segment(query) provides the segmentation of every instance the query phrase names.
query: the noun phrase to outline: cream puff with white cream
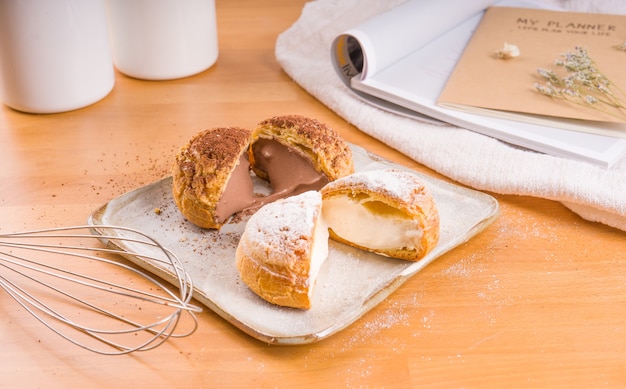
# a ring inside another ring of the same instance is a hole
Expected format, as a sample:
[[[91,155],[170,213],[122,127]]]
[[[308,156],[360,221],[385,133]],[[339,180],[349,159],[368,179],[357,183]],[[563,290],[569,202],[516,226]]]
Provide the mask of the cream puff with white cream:
[[[267,301],[277,305],[302,309],[309,309],[317,276],[328,255],[328,244],[329,234],[328,229],[322,217],[322,199],[319,191],[309,191],[298,195],[278,200],[262,207],[248,220],[236,251],[236,264],[242,281],[255,293]]]
[[[331,239],[368,251],[396,258],[414,261],[421,259],[435,247],[439,239],[439,214],[433,198],[423,183],[415,174],[395,169],[379,170],[358,172],[327,184],[321,191],[323,198],[323,216],[329,227]]]

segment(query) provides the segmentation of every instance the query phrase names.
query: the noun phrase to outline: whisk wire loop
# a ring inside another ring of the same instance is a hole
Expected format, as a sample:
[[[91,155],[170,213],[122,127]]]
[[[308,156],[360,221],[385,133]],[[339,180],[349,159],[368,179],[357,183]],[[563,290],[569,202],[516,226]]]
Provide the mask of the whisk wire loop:
[[[100,225],[50,228],[12,233],[0,233],[0,268],[21,281],[12,280],[8,275],[0,274],[0,287],[43,325],[70,342],[98,354],[115,355],[154,349],[171,337],[190,336],[197,328],[197,319],[194,313],[201,312],[201,308],[190,303],[193,296],[193,283],[178,257],[149,236],[140,231],[126,227]],[[102,254],[110,255],[135,256],[160,267],[165,267],[176,276],[178,290],[177,294],[154,276],[118,260],[104,258]],[[98,263],[124,273],[124,277],[116,274],[115,281],[108,280],[101,274],[80,273],[74,269],[85,267],[87,263]],[[131,318],[115,312],[114,308],[125,304],[139,304],[140,318]],[[175,332],[184,312],[192,323],[186,331]],[[149,284],[143,290],[135,286],[136,282]],[[128,276],[132,285],[124,284],[121,280]],[[83,244],[95,240],[100,241],[99,245]],[[68,262],[68,257],[84,261],[79,262]],[[115,295],[115,299],[105,298],[107,294]],[[85,323],[79,322],[74,316],[83,319]],[[69,243],[77,240],[82,244]],[[87,342],[88,338],[97,342]]]

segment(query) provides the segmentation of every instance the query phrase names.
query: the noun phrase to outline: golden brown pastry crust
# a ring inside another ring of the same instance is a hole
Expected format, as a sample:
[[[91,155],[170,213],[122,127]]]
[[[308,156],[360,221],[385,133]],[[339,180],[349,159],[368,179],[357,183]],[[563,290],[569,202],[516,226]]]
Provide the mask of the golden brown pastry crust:
[[[379,173],[381,172],[360,172],[328,184],[320,191],[324,200],[337,196],[358,197],[367,197],[369,201],[382,203],[394,210],[402,213],[404,217],[416,220],[419,226],[423,232],[420,243],[415,249],[400,248],[394,249],[377,249],[357,244],[338,236],[329,225],[330,239],[367,251],[405,260],[416,261],[422,258],[437,245],[440,233],[440,222],[438,210],[433,198],[422,181],[414,174],[394,169],[388,169],[383,172],[387,177],[388,183],[400,185],[385,185],[385,182],[368,179],[368,174]]]
[[[236,251],[236,264],[242,280],[256,294],[267,301],[277,305],[308,310],[311,306],[310,291],[315,281],[311,271],[311,265],[316,227],[320,222],[322,202],[320,192],[310,191],[297,196],[282,199],[264,206],[251,217],[247,224]],[[323,237],[316,237],[327,241],[320,243],[328,245],[326,233]]]
[[[262,121],[252,133],[252,139],[248,153],[248,158],[255,174],[264,179],[268,178],[266,173],[255,166],[255,157],[253,151],[254,142],[259,138],[275,140],[288,147],[303,157],[309,159],[318,172],[325,174],[330,181],[345,176],[354,172],[351,150],[343,138],[333,129],[317,120],[297,115],[278,116]]]
[[[223,222],[215,217],[217,205],[233,171],[239,162],[239,158],[245,154],[249,144],[251,131],[235,127],[223,127],[203,131],[192,137],[189,142],[180,149],[175,158],[172,170],[173,181],[172,190],[174,199],[183,216],[191,222],[203,228],[220,228]]]

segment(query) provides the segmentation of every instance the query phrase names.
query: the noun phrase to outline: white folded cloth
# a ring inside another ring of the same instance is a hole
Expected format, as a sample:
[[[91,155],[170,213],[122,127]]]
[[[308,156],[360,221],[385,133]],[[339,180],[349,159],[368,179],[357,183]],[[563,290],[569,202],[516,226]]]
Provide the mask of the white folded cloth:
[[[415,160],[450,178],[473,188],[503,194],[527,195],[559,201],[585,219],[602,223],[626,231],[626,157],[610,169],[600,168],[590,164],[519,149],[489,137],[451,125],[435,125],[383,111],[364,102],[353,94],[340,80],[332,66],[330,55],[331,42],[337,35],[370,17],[399,4],[404,0],[383,1],[375,0],[318,0],[306,4],[299,19],[287,30],[280,35],[276,43],[275,54],[284,71],[308,92],[356,127]],[[626,2],[619,0],[605,0],[597,2],[592,0],[550,0],[553,4],[572,11],[626,14]]]

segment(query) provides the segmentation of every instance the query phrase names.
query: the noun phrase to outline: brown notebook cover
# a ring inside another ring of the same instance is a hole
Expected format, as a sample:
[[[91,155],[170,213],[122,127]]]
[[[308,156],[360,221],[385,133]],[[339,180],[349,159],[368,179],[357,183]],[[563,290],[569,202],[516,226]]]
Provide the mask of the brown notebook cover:
[[[527,121],[533,114],[550,119],[560,118],[622,123],[626,121],[626,109],[610,109],[623,119],[599,112],[595,109],[552,98],[539,93],[534,87],[535,83],[545,84],[545,80],[537,72],[538,68],[553,70],[558,76],[565,76],[568,72],[555,64],[555,59],[562,59],[561,54],[575,51],[576,46],[583,47],[600,70],[618,87],[626,92],[626,53],[624,46],[626,39],[626,16],[620,15],[577,13],[525,8],[499,7],[490,7],[487,11],[463,53],[438,100],[438,104],[445,107],[494,116],[513,114],[532,114],[507,119]],[[517,58],[499,59],[495,52],[503,47],[505,43],[517,46],[521,52]],[[474,108],[498,111],[481,111]]]

